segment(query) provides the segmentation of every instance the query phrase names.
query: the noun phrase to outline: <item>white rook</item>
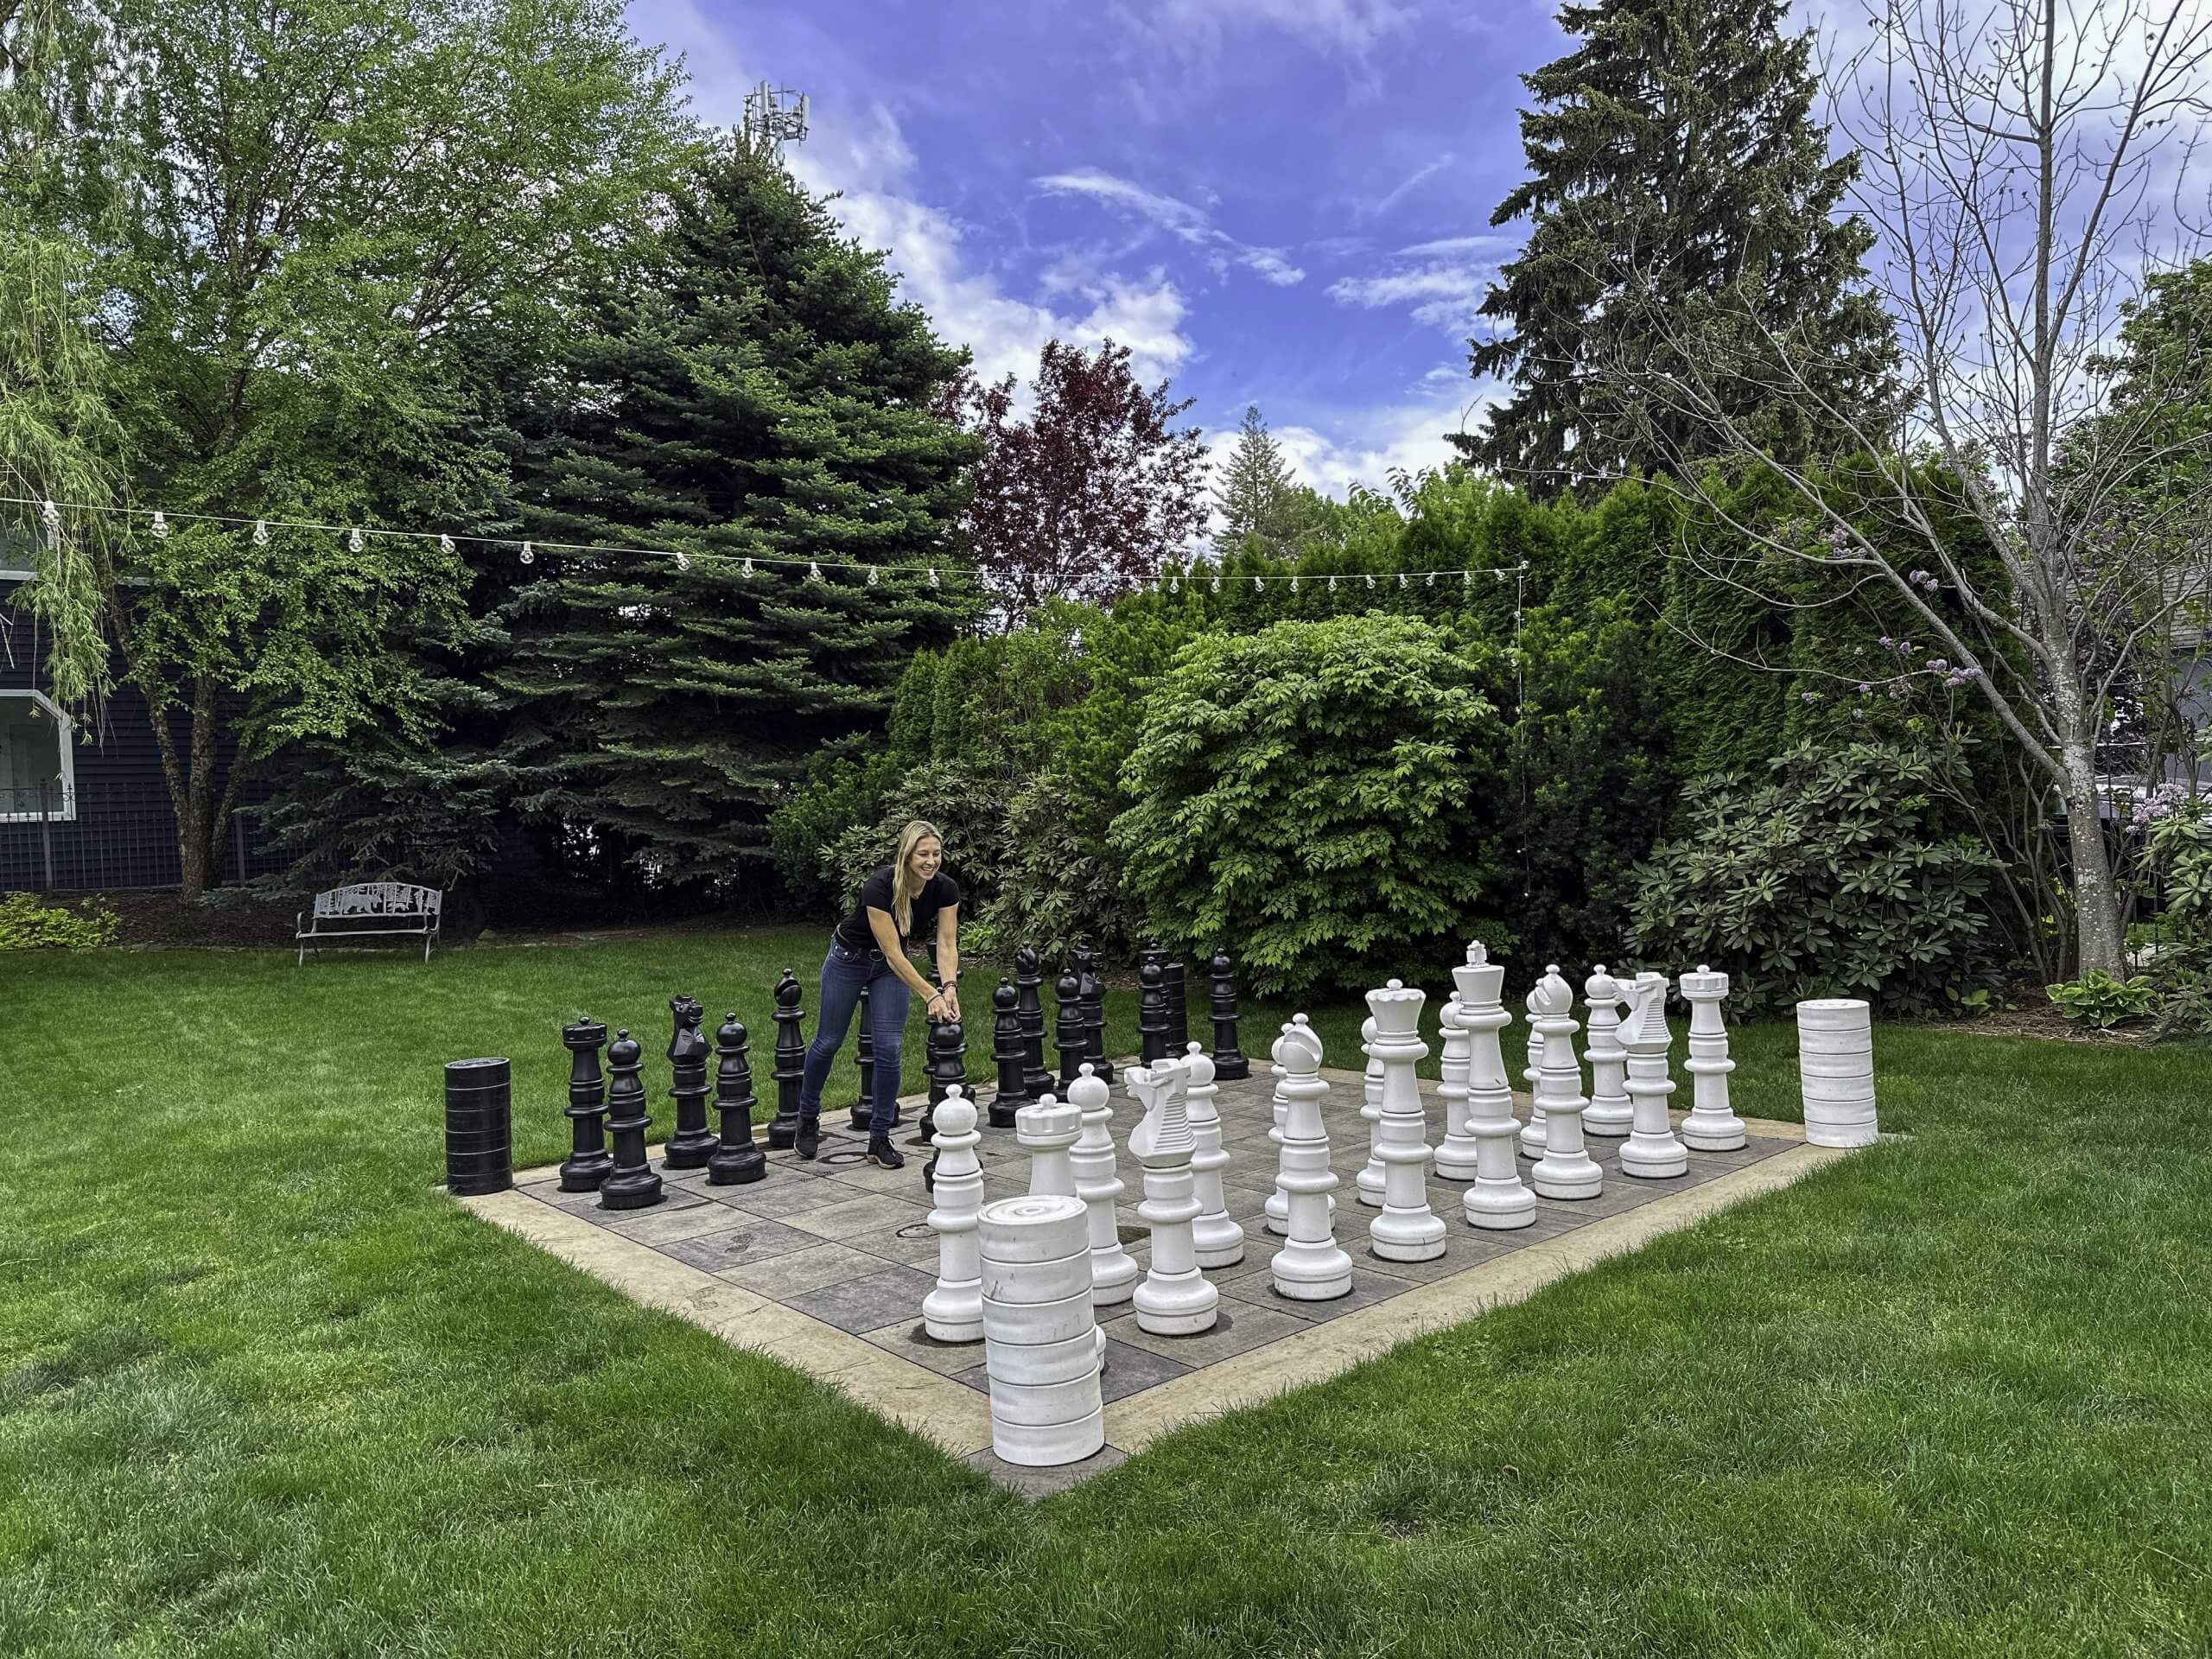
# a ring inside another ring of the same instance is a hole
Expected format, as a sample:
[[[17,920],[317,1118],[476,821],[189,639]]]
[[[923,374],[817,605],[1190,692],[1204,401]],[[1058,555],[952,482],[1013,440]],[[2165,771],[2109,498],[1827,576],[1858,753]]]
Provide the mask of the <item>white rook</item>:
[[[1468,1067],[1468,1128],[1478,1147],[1476,1183],[1463,1197],[1463,1210],[1469,1224],[1488,1230],[1511,1230],[1531,1225],[1535,1217],[1535,1197],[1522,1183],[1516,1166],[1515,1140],[1519,1126],[1512,1113],[1512,1101],[1498,1035],[1512,1019],[1502,1004],[1504,967],[1489,962],[1484,945],[1479,940],[1468,945],[1465,965],[1452,969],[1459,1003],[1458,1023],[1471,1039]]]
[[[1351,1259],[1334,1241],[1331,1214],[1332,1195],[1339,1180],[1331,1168],[1329,1142],[1319,1103],[1330,1086],[1319,1075],[1324,1045],[1301,1013],[1285,1027],[1274,1051],[1287,1062],[1282,1088],[1288,1107],[1284,1123],[1276,1189],[1288,1198],[1288,1237],[1271,1261],[1274,1288],[1286,1298],[1324,1301],[1349,1294],[1353,1287]]]
[[[1473,1181],[1478,1174],[1479,1148],[1469,1126],[1469,1103],[1471,1039],[1462,1018],[1465,1009],[1457,988],[1440,1010],[1440,1027],[1443,1038],[1439,1093],[1445,1103],[1446,1134],[1434,1152],[1434,1171],[1440,1179],[1458,1182]]]
[[[1738,1150],[1746,1144],[1746,1128],[1730,1108],[1728,1077],[1734,1068],[1720,1004],[1729,992],[1729,976],[1702,965],[1694,972],[1681,976],[1679,989],[1692,1008],[1686,1068],[1693,1075],[1692,1108],[1680,1128],[1680,1137],[1689,1149],[1700,1151]]]
[[[983,1206],[976,1220],[982,1284],[982,1321],[994,1450],[1007,1463],[1031,1466],[1060,1465],[1089,1458],[1104,1446],[1097,1332],[1092,1301],[1092,1272],[1084,1203],[1071,1195],[1046,1194],[1001,1200]]]
[[[1370,1050],[1383,1065],[1378,1155],[1385,1170],[1383,1207],[1370,1225],[1370,1246],[1377,1256],[1392,1261],[1431,1261],[1445,1253],[1446,1228],[1427,1203],[1426,1182],[1430,1151],[1415,1066],[1430,1052],[1417,1033],[1426,993],[1391,979],[1384,988],[1366,994],[1376,1033]]]
[[[1871,1143],[1878,1136],[1870,1005],[1859,999],[1818,999],[1796,1004],[1802,1102],[1807,1142],[1818,1146],[1857,1147]]]

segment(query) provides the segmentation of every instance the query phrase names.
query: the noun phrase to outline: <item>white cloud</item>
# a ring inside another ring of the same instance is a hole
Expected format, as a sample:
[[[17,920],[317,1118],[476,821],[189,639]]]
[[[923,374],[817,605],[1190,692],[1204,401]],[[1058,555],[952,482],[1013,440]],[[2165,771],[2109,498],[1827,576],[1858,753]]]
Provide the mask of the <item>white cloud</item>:
[[[1289,286],[1303,282],[1305,271],[1287,261],[1282,250],[1243,244],[1215,226],[1207,213],[1198,207],[1092,167],[1040,176],[1032,182],[1047,194],[1082,196],[1099,200],[1162,229],[1188,245],[1204,251],[1217,271],[1234,264],[1248,268],[1274,285]]]
[[[1269,428],[1298,480],[1337,499],[1344,499],[1355,483],[1385,490],[1390,472],[1440,468],[1459,456],[1446,434],[1480,429],[1482,410],[1494,399],[1488,383],[1471,382],[1464,362],[1436,365],[1397,402],[1338,411],[1301,411],[1306,417]],[[1218,467],[1236,445],[1242,404],[1214,421],[1208,445]],[[1264,412],[1268,402],[1258,399]]]
[[[1322,49],[1361,59],[1385,36],[1412,22],[1415,8],[1399,0],[1159,0],[1150,10],[1152,29],[1187,51],[1211,56],[1221,50],[1225,35],[1238,28],[1264,28],[1291,35]]]
[[[1494,266],[1462,261],[1439,260],[1364,276],[1341,278],[1325,290],[1338,303],[1368,310],[1410,305],[1413,321],[1464,338],[1478,325],[1478,312],[1494,274]]]
[[[1512,238],[1497,234],[1473,234],[1441,238],[1413,245],[1398,250],[1401,256],[1409,257],[1446,257],[1512,247],[1515,244]]]
[[[1370,218],[1380,218],[1420,185],[1452,163],[1456,158],[1452,152],[1446,152],[1414,171],[1374,204],[1368,211]]]

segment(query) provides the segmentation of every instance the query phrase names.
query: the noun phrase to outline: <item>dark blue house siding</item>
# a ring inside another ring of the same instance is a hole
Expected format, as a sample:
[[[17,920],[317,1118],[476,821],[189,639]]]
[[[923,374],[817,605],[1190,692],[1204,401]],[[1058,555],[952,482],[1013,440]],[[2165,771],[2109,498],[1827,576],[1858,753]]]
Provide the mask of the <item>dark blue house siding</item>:
[[[75,722],[73,731],[73,816],[66,815],[58,791],[49,791],[41,819],[38,795],[27,788],[0,791],[0,892],[174,887],[181,880],[175,822],[147,705],[135,690],[118,683],[99,716]],[[0,576],[0,692],[43,690],[42,631],[10,601],[18,583]],[[283,861],[257,853],[247,825],[245,869],[240,872],[239,831],[234,829],[220,878],[228,884],[282,867]],[[189,753],[189,716],[172,715],[171,727],[180,754]],[[226,741],[219,752],[219,777],[226,775],[235,746]],[[0,708],[20,710],[27,699],[0,697]],[[249,790],[250,801],[266,793]]]

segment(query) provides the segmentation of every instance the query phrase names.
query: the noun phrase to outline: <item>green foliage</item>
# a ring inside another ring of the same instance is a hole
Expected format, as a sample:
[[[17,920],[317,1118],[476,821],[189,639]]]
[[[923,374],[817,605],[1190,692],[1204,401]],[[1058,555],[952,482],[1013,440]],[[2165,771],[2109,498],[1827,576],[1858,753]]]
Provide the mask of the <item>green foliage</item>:
[[[65,906],[46,906],[33,893],[18,891],[0,900],[0,951],[49,948],[83,949],[113,945],[120,933],[120,918],[94,899],[84,899],[74,911]]]
[[[2149,975],[2140,973],[2123,981],[2100,970],[2094,970],[2073,981],[2046,986],[2049,999],[2069,1019],[2101,1030],[2149,1017],[2158,1009],[2159,995]]]
[[[1949,760],[1936,753],[1866,743],[1826,750],[1805,743],[1775,759],[1767,782],[1721,774],[1692,785],[1683,804],[1684,834],[1657,847],[1639,871],[1631,912],[1633,941],[1645,957],[1677,967],[1704,963],[1732,975],[1732,1012],[1746,1018],[1817,995],[1863,995],[1893,1014],[1942,1011],[1970,994],[1988,970],[1985,899],[1996,860],[1973,839],[1948,833],[1938,794]]]
[[[1433,627],[1411,618],[1356,615],[1319,623],[1283,622],[1246,638],[1204,637],[1185,649],[1146,702],[1142,728],[1124,776],[1137,803],[1115,822],[1111,840],[1127,855],[1126,879],[1165,936],[1195,950],[1233,941],[1248,983],[1262,995],[1300,994],[1319,985],[1367,983],[1432,957],[1486,890],[1486,876],[1466,855],[1491,779],[1469,761],[1495,744],[1497,716]]]
[[[2143,806],[2148,821],[2147,863],[2157,881],[2161,906],[2152,949],[2149,975],[2159,1003],[2152,1037],[2212,1036],[2212,802],[2171,783],[2154,792]]]

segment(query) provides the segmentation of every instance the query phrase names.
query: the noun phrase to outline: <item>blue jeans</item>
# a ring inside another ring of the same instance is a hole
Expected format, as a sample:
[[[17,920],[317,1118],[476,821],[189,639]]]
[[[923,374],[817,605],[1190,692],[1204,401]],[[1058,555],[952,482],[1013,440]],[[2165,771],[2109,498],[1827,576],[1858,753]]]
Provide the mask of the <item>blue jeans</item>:
[[[874,1076],[871,1107],[871,1134],[888,1134],[896,1114],[902,1037],[911,1003],[911,990],[878,951],[852,952],[833,938],[821,975],[817,1033],[807,1050],[798,1105],[799,1116],[809,1122],[819,1118],[822,1091],[832,1065],[844,1041],[863,986],[869,990]]]

